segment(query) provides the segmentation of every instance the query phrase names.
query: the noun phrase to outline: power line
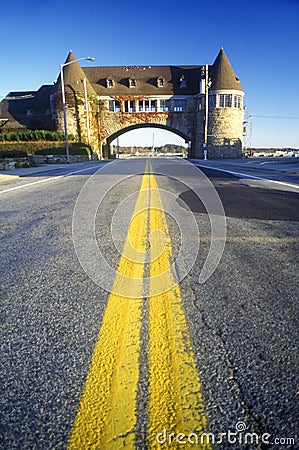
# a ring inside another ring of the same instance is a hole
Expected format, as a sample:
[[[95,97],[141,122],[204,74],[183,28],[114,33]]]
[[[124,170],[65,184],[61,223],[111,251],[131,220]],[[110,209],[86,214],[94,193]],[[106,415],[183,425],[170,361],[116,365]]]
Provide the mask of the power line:
[[[261,118],[278,119],[284,119],[295,120],[299,120],[299,117],[291,116],[275,116],[259,115],[254,115],[253,117]]]

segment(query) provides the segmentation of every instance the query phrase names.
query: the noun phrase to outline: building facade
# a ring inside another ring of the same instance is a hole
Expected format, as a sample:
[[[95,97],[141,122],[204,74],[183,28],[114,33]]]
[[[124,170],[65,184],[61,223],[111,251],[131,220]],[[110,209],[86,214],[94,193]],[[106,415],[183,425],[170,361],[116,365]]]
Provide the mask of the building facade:
[[[127,131],[142,127],[156,127],[171,131],[182,137],[188,145],[190,157],[201,158],[207,153],[208,158],[237,158],[242,156],[243,113],[244,92],[223,49],[221,49],[213,64],[201,66],[115,66],[81,67],[71,51],[68,56],[63,69],[66,107],[67,131],[79,141],[88,143],[99,158],[107,158],[111,156],[111,143],[119,136]],[[64,131],[64,120],[60,74],[57,80],[52,86],[42,86],[37,92],[14,92],[5,97],[0,104],[0,119],[8,121],[4,126],[10,128],[22,126]]]

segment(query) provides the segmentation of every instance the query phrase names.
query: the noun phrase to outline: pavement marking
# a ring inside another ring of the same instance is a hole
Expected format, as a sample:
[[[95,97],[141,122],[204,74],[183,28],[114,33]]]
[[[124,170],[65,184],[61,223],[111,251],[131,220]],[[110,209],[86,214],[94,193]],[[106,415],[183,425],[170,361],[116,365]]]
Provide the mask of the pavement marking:
[[[263,181],[267,181],[273,183],[279,184],[285,186],[297,189],[299,189],[299,185],[273,180],[266,178],[251,175],[233,171],[225,169],[216,168],[212,166],[200,165],[201,164],[192,163],[197,167],[206,168],[212,170],[229,173],[233,175],[241,176],[243,178],[249,178]]]
[[[81,170],[71,172],[63,175],[55,176],[36,181],[17,186],[3,190],[0,191],[0,194],[6,193],[12,191],[28,187],[37,184],[43,183],[49,181],[53,181],[73,175],[79,173],[87,171],[96,168],[104,167],[102,165],[98,165],[100,166],[86,168]],[[109,163],[104,166],[106,166],[112,163]]]
[[[109,297],[102,324],[94,351],[84,390],[77,415],[71,435],[68,448],[76,450],[91,449],[103,449],[120,450],[124,448],[134,449],[136,421],[136,402],[139,374],[140,335],[142,320],[143,285],[144,266],[147,244],[148,218],[149,180],[146,172],[143,177],[140,192],[137,200],[124,247],[123,254],[120,259],[115,283],[129,283],[125,288],[126,292],[132,290],[133,298],[119,296],[111,293]],[[128,278],[125,282],[120,274],[125,274],[129,277],[135,277],[137,284]],[[136,250],[139,256],[137,262],[134,258]]]
[[[268,244],[286,244],[299,243],[299,237],[293,236],[286,237],[264,236],[226,236],[225,241],[227,243],[234,243],[243,244],[254,243],[261,244],[259,243]],[[212,237],[206,236],[201,236],[199,239],[200,243],[210,243]],[[216,237],[212,239],[215,241],[223,241],[223,237]],[[195,238],[191,238],[190,241],[193,242]],[[188,241],[188,238],[185,239]]]
[[[17,175],[6,175],[1,173],[0,176],[0,182],[3,182],[8,181],[14,179],[19,179],[19,176]]]
[[[173,286],[173,274],[168,270],[171,266],[172,252],[170,235],[156,180],[151,172],[150,177],[150,221],[151,243],[149,321],[149,418],[148,437],[150,449],[162,447],[157,441],[157,435],[166,429],[168,437],[171,432],[176,436],[184,432],[186,442],[184,448],[193,448],[192,444],[188,442],[187,437],[193,432],[199,438],[207,423],[204,413],[204,404],[201,392],[201,386],[191,342],[186,318],[184,313],[180,288],[178,284],[168,290],[168,286]],[[200,448],[207,450],[213,448],[205,442]],[[175,440],[172,443],[171,448],[181,448]],[[161,291],[161,282],[166,292],[160,294],[155,294]]]
[[[150,244],[149,321],[149,402],[148,449],[161,448],[156,436],[166,429],[168,433],[195,433],[199,437],[206,425],[206,421],[200,383],[178,283],[169,290],[168,286],[173,286],[174,275],[171,271],[171,240],[157,184],[148,159],[140,190],[131,220],[114,284],[119,289],[119,283],[132,293],[132,297],[124,297],[110,293],[78,410],[69,441],[68,450],[106,449],[111,450],[136,449],[135,439],[137,422],[137,402],[143,301],[146,294],[145,276],[146,258]],[[211,450],[210,444],[204,444],[201,448],[205,450]],[[184,448],[192,448],[191,444],[187,443]],[[161,285],[166,292],[161,294]],[[123,274],[131,278],[124,279]]]

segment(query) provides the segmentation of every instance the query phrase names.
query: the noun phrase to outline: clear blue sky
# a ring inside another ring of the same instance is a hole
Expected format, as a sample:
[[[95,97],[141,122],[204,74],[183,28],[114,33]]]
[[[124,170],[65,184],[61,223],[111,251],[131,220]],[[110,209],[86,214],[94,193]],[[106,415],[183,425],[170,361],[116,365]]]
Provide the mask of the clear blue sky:
[[[56,80],[59,70],[59,63],[63,62],[71,48],[76,57],[92,56],[96,58],[95,65],[156,65],[179,64],[212,64],[219,51],[223,47],[246,93],[245,103],[254,114],[252,146],[299,147],[299,35],[298,31],[299,17],[299,0],[254,0],[245,2],[233,1],[154,1],[127,2],[123,1],[61,1],[12,0],[2,3],[0,10],[0,31],[1,53],[0,80],[0,99],[10,91],[35,90],[43,84],[50,84]],[[151,145],[151,138],[147,137],[144,145]],[[158,146],[161,142],[157,134],[156,141]],[[153,135],[149,130],[147,136]]]

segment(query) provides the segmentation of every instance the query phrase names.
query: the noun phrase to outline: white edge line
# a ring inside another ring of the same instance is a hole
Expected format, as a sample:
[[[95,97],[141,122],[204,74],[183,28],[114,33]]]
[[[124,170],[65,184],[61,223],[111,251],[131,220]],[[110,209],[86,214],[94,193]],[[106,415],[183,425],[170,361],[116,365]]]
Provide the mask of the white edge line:
[[[232,171],[226,169],[222,169],[209,166],[201,165],[194,163],[195,167],[205,168],[217,171],[226,172],[234,175],[238,175],[245,178],[250,178],[264,181],[268,181],[268,182],[280,184],[285,186],[290,187],[297,189],[299,189],[299,186],[295,184],[287,183],[279,181],[269,179],[251,175]]]
[[[79,170],[62,175],[47,178],[29,183],[24,184],[19,186],[15,186],[15,187],[3,190],[0,191],[0,195],[1,194],[16,190],[31,186],[36,184],[43,183],[49,181],[53,181],[58,179],[67,177],[78,173],[87,171],[95,168],[107,166],[109,164],[114,161],[112,161],[106,164]],[[38,175],[38,174],[39,173],[35,174]]]

